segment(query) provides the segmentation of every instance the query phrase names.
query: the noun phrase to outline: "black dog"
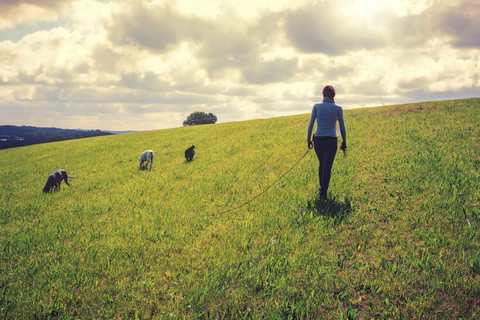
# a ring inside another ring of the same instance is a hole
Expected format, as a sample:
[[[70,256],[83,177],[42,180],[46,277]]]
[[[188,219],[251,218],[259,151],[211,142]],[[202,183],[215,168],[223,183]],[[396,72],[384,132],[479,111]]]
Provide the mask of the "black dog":
[[[195,152],[194,148],[196,147],[193,144],[192,146],[186,149],[185,152],[185,157],[187,162],[191,161],[193,159]]]
[[[43,192],[49,192],[52,188],[56,188],[56,189],[60,188],[60,185],[63,179],[65,182],[69,187],[70,185],[68,182],[68,178],[74,178],[77,176],[69,176],[65,170],[61,169],[59,169],[51,174],[48,178],[48,179],[43,189]]]

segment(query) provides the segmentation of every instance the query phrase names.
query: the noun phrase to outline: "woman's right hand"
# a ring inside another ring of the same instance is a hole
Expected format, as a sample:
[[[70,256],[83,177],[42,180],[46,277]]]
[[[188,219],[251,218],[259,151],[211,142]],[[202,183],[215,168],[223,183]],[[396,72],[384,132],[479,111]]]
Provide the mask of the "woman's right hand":
[[[308,149],[312,149],[313,147],[313,143],[310,139],[308,142]]]

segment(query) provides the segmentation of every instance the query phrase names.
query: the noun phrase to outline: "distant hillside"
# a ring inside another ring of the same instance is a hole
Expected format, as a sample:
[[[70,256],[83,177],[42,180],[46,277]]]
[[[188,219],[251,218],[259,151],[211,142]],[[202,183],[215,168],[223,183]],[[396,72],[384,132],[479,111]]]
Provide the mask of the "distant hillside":
[[[49,127],[19,126],[4,125],[0,127],[0,149],[4,149],[9,148],[49,142],[75,139],[98,136],[109,135],[114,134],[114,133],[97,130],[84,130],[64,129]]]

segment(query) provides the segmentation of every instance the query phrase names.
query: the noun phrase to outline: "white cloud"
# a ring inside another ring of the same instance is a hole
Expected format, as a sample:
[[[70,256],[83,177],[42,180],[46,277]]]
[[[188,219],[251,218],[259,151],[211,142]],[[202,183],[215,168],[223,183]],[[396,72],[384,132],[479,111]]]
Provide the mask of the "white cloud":
[[[0,6],[0,57],[5,67],[0,70],[0,118],[10,123],[36,125],[55,125],[56,119],[61,119],[62,126],[91,129],[141,130],[180,126],[191,111],[215,112],[220,122],[310,112],[312,103],[319,100],[323,86],[328,83],[337,87],[337,101],[346,108],[408,102],[418,99],[480,94],[479,63],[480,43],[479,4],[457,0],[448,2],[429,0],[380,1],[376,0],[309,0],[292,2],[288,0],[242,1],[145,0],[113,1],[79,0],[75,1],[3,1]]]
[[[34,23],[40,21],[50,21],[55,20],[68,9],[72,0],[2,0],[0,3],[0,30],[14,27],[17,23]]]

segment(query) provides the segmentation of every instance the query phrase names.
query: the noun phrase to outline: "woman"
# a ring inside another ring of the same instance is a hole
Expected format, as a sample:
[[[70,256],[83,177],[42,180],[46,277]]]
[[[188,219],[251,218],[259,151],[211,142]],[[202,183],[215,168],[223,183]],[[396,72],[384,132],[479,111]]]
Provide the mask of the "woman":
[[[342,138],[341,150],[345,152],[346,146],[346,132],[343,115],[343,110],[341,106],[336,105],[334,100],[335,94],[335,90],[332,86],[328,85],[323,88],[323,102],[314,105],[308,127],[308,133],[307,140],[309,149],[314,148],[319,161],[319,181],[320,183],[319,196],[321,200],[327,200],[327,192],[330,180],[332,167],[337,149],[336,122],[338,121]],[[311,138],[312,132],[315,120],[317,121],[317,128],[314,137],[313,144]]]

